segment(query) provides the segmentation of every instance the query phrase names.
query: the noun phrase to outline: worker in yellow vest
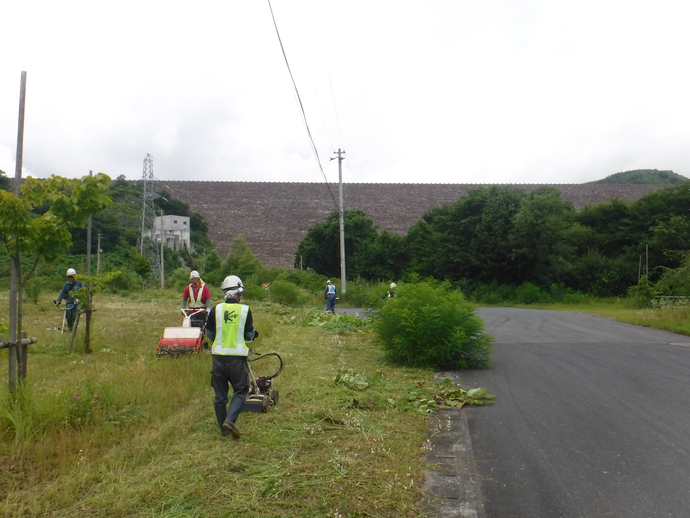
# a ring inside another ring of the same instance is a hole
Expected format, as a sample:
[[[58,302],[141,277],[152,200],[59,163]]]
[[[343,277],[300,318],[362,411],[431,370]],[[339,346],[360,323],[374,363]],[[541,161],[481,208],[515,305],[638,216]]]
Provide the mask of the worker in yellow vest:
[[[215,392],[214,407],[219,427],[223,436],[231,435],[239,439],[241,435],[236,425],[237,419],[243,408],[249,389],[247,357],[249,350],[247,343],[258,337],[258,331],[254,330],[252,316],[249,306],[240,303],[244,289],[241,279],[233,274],[223,280],[221,287],[225,294],[225,301],[214,306],[209,313],[205,329],[206,334],[212,342],[212,375],[211,384]],[[233,396],[228,407],[229,386],[233,388]]]

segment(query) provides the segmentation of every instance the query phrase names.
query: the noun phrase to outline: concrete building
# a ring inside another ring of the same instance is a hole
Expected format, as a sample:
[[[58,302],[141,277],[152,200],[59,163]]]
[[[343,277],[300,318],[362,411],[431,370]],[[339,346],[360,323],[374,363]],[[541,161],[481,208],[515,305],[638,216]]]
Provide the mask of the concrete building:
[[[173,250],[181,250],[185,248],[193,252],[193,249],[190,238],[190,217],[173,215],[155,216],[154,227],[154,241],[159,244],[162,240],[165,246]]]

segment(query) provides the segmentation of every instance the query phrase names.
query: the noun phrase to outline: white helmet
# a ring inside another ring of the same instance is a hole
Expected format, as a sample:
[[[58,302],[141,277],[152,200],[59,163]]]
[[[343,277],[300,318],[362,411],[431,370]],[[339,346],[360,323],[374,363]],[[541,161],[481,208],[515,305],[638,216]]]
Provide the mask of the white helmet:
[[[241,279],[237,276],[233,275],[228,275],[223,281],[221,285],[221,289],[225,291],[230,290],[236,291],[243,292],[243,283]]]
[[[75,276],[77,273],[75,269],[71,268],[69,268],[66,272],[66,276]]]
[[[198,271],[191,271],[190,276],[190,280],[193,279],[197,278],[198,280],[200,277]]]
[[[390,289],[395,289],[397,287],[396,282],[395,284],[394,282],[390,284]]]

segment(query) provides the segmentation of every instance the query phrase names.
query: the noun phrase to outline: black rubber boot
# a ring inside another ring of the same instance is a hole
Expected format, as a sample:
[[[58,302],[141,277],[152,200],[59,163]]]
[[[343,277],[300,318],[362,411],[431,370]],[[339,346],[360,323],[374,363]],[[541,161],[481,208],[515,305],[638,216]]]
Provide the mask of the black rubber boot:
[[[230,431],[223,427],[223,424],[225,420],[227,415],[227,411],[225,405],[221,406],[214,406],[217,420],[222,436],[226,436],[230,434]]]

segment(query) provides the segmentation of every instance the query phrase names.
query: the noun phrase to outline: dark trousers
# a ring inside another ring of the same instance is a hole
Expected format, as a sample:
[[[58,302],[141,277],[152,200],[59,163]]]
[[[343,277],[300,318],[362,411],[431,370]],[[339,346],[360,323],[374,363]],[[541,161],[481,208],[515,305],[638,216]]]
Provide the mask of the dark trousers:
[[[213,355],[211,378],[211,385],[215,391],[214,407],[219,426],[223,430],[222,425],[225,421],[235,423],[244,405],[249,390],[248,367],[246,356],[233,356]],[[231,385],[234,392],[228,408],[228,393]]]
[[[190,316],[190,327],[196,327],[203,328],[206,322],[207,316],[207,312],[203,311],[195,313]]]
[[[79,309],[78,305],[77,305],[72,302],[67,302],[67,308],[65,312],[65,317],[67,324],[69,330],[71,330],[75,321],[77,313]]]
[[[335,299],[336,295],[334,294],[327,294],[326,301],[327,299],[326,311],[330,311],[334,312],[335,308]]]

